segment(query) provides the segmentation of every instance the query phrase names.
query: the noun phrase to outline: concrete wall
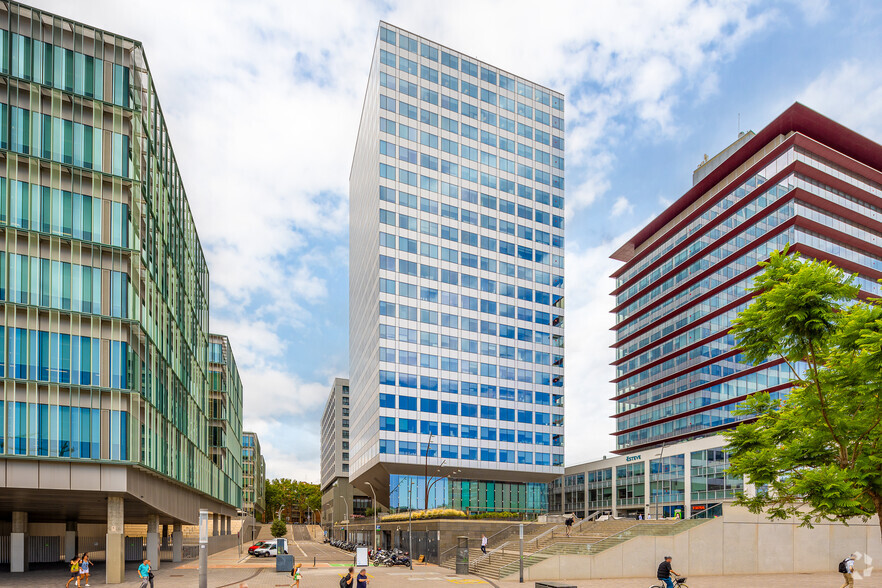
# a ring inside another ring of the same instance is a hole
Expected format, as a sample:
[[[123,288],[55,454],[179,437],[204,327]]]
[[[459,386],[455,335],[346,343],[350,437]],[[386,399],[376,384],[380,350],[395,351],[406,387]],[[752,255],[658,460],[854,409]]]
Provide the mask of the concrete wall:
[[[753,575],[767,573],[797,573],[836,572],[838,564],[847,554],[858,552],[882,560],[882,538],[877,517],[865,522],[853,521],[847,526],[840,523],[818,523],[811,529],[799,527],[797,521],[771,522],[761,515],[754,515],[742,508],[726,506],[723,517],[711,520],[678,535],[666,537],[639,536],[595,555],[557,555],[525,569],[525,581],[565,579],[569,580],[606,578],[651,577],[666,554],[673,556],[673,569],[687,576],[720,575]],[[857,571],[863,571],[867,565],[862,558],[856,564]]]

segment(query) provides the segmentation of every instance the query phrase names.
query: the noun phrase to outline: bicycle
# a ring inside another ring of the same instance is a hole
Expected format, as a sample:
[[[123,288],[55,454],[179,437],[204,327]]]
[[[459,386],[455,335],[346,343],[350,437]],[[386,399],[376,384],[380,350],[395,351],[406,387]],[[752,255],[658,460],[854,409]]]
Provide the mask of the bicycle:
[[[685,584],[687,577],[683,576],[676,576],[673,580],[675,588],[690,588]],[[667,588],[666,583],[659,581],[660,582],[649,587],[650,588]]]

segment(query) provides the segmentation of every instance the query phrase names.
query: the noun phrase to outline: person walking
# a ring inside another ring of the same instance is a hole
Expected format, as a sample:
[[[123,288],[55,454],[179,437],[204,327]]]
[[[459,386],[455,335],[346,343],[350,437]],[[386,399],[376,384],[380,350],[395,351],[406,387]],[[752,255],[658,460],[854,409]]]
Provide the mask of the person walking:
[[[80,579],[79,581],[80,574],[79,572],[80,568],[80,559],[76,556],[70,560],[70,566],[69,570],[70,576],[66,584],[66,588],[69,588],[71,582],[75,580],[75,584],[78,588],[80,585]]]
[[[91,585],[88,583],[90,575],[91,561],[89,557],[88,553],[83,553],[80,559],[80,566],[79,575],[80,573],[79,585],[82,586],[88,587]]]
[[[367,574],[366,569],[363,568],[358,575],[356,579],[357,580],[357,584],[356,588],[368,588],[368,584],[371,582]]]
[[[839,565],[839,570],[843,575],[845,581],[841,588],[846,588],[854,586],[854,582],[853,573],[854,575],[855,554],[849,554]]]
[[[572,525],[573,527],[574,520],[573,516],[571,516],[566,519],[565,524],[566,536],[568,537],[570,536]]]
[[[302,564],[298,563],[291,571],[292,579],[291,587],[294,588],[294,587],[299,588],[300,582],[302,576],[300,570]]]
[[[356,588],[353,586],[354,574],[354,567],[348,568],[348,572],[345,576],[341,577],[340,584],[340,588]]]
[[[487,549],[488,540],[486,536],[482,532],[481,549],[484,555],[485,554],[487,553]]]
[[[140,588],[153,588],[153,578],[154,576],[150,568],[151,563],[149,559],[145,559],[138,569],[138,573],[141,580]]]

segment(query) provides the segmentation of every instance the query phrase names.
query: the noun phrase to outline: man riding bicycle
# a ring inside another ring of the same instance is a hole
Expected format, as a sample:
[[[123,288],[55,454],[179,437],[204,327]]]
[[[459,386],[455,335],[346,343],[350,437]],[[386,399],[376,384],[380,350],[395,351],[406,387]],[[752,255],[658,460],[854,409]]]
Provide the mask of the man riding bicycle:
[[[679,576],[679,574],[672,570],[671,561],[672,560],[671,556],[665,556],[664,561],[660,563],[657,573],[657,578],[665,584],[669,588],[674,588],[674,584],[671,578],[672,574]]]

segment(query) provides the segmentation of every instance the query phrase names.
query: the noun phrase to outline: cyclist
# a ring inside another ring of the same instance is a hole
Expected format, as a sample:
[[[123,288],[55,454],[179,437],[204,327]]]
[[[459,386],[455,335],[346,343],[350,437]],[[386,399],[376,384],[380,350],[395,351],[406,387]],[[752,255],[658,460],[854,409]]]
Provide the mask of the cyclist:
[[[671,562],[672,558],[671,556],[665,556],[664,561],[660,563],[657,572],[657,578],[665,584],[669,588],[674,588],[674,584],[671,578],[671,574],[678,576],[680,575],[672,569]]]

